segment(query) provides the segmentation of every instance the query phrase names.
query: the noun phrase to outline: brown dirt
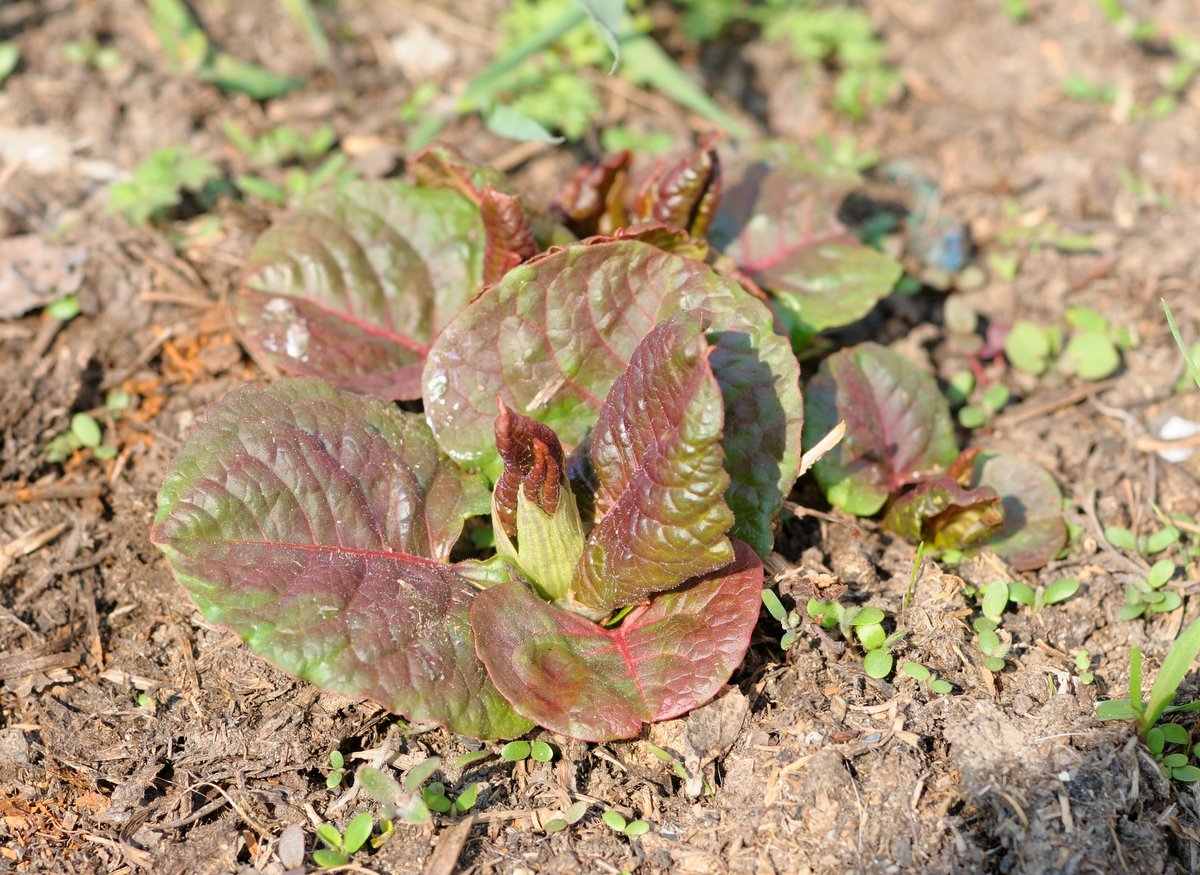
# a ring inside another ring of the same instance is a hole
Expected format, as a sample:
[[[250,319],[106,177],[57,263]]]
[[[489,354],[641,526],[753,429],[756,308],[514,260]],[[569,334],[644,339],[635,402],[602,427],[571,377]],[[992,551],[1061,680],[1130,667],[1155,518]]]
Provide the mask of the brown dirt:
[[[1017,401],[977,443],[1021,451],[1055,471],[1085,532],[1071,556],[1027,580],[1079,576],[1083,591],[1064,605],[1006,622],[1015,644],[1009,668],[992,676],[974,644],[961,583],[994,580],[996,568],[974,562],[948,573],[926,562],[907,611],[900,612],[914,551],[864,522],[789,520],[780,545],[805,575],[835,573],[857,598],[893,611],[910,631],[899,652],[955,684],[954,695],[937,698],[909,679],[869,680],[855,655],[837,656],[806,637],[784,658],[768,620],[728,696],[687,718],[652,728],[648,738],[683,754],[707,732],[698,754],[716,796],[691,798],[640,740],[597,747],[548,736],[561,753],[553,765],[483,763],[463,775],[446,766],[445,782],[482,781],[474,827],[408,827],[358,863],[376,873],[438,872],[435,847],[466,872],[1196,872],[1200,866],[1200,803],[1189,787],[1169,784],[1125,727],[1093,720],[1095,699],[1120,695],[1134,644],[1156,665],[1183,624],[1198,615],[1195,560],[1188,569],[1183,610],[1148,621],[1117,622],[1130,562],[1098,544],[1103,524],[1149,525],[1152,501],[1169,513],[1200,510],[1200,454],[1177,466],[1137,448],[1146,428],[1170,412],[1200,420],[1200,395],[1171,392],[1181,368],[1157,304],[1165,296],[1192,337],[1200,325],[1200,85],[1165,119],[1133,118],[1128,109],[1153,97],[1171,60],[1126,40],[1088,0],[1032,0],[1033,20],[1019,26],[983,0],[873,0],[867,4],[905,81],[905,96],[857,125],[829,114],[829,76],[803,71],[776,45],[729,46],[704,60],[717,94],[744,102],[776,136],[855,133],[860,143],[937,181],[941,214],[966,224],[983,260],[1016,221],[1094,235],[1093,252],[1029,251],[1013,283],[994,278],[959,294],[985,318],[1060,321],[1066,306],[1090,305],[1142,337],[1116,378],[1081,398],[1074,381],[1017,382]],[[157,147],[182,143],[218,159],[231,176],[246,169],[220,130],[230,118],[251,129],[332,123],[366,175],[390,174],[401,161],[406,128],[394,113],[413,88],[388,42],[407,33],[452,51],[436,80],[450,93],[487,62],[496,4],[341,1],[325,21],[343,33],[331,71],[315,71],[305,40],[274,3],[196,3],[214,37],[233,52],[315,80],[306,90],[263,106],[169,74],[142,5],[132,0],[15,0],[0,7],[0,39],[16,38],[24,61],[0,90],[0,247],[25,234],[53,247],[47,290],[78,282],[84,313],[56,332],[37,314],[0,323],[0,872],[283,872],[273,848],[285,826],[328,820],[341,823],[374,803],[324,785],[329,751],[386,753],[403,767],[435,752],[450,764],[466,743],[440,730],[406,737],[388,714],[290,680],[198,617],[146,536],[158,485],[173,452],[201,409],[240,381],[264,378],[243,354],[219,307],[265,214],[227,203],[218,208],[220,230],[174,246],[163,229],[134,229],[104,211],[107,185]],[[941,294],[889,301],[846,337],[885,339],[949,377],[957,350],[941,323]],[[117,426],[118,458],[46,464],[41,447],[114,386],[131,390],[138,404]],[[473,159],[517,165],[519,180],[543,193],[569,170],[569,154],[518,152],[465,119],[447,133]],[[608,94],[613,120],[685,135],[695,120],[657,100],[616,90]],[[560,807],[578,793],[597,802],[581,824],[550,837],[534,827],[528,812]],[[1191,0],[1128,4],[1182,33],[1200,35],[1200,12]],[[122,62],[105,73],[66,61],[61,47],[90,37],[117,48]],[[1066,101],[1060,85],[1073,72],[1118,86],[1114,105]],[[598,821],[601,806],[647,818],[654,830],[629,841]],[[1081,684],[1069,654],[1083,647],[1094,657],[1096,684]],[[803,603],[804,580],[779,583]]]

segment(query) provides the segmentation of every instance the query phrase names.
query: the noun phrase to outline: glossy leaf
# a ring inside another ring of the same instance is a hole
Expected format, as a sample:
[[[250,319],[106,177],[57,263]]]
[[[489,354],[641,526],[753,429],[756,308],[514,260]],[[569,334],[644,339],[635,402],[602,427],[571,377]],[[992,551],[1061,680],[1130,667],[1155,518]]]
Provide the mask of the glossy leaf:
[[[862,182],[856,174],[814,166],[794,153],[777,147],[757,157],[733,158],[725,162],[725,188],[709,236],[714,246],[733,259],[758,286],[770,293],[806,334],[852,323],[866,315],[880,299],[888,296],[902,272],[897,261],[864,244],[837,217],[842,200]]]
[[[659,222],[683,230],[696,237],[703,238],[711,226],[721,196],[721,174],[720,159],[714,147],[716,138],[710,135],[704,138],[697,148],[686,153],[670,164],[665,161],[658,162],[641,184],[634,199],[634,215],[641,221]]]
[[[1000,494],[1004,508],[1004,523],[998,534],[986,542],[986,546],[993,550],[1018,571],[1040,568],[1056,556],[1066,544],[1068,533],[1062,514],[1062,494],[1052,475],[1036,463],[1012,455],[984,453],[975,462],[975,486],[990,486]]]
[[[565,459],[560,441],[551,429],[533,419],[514,412],[502,403],[494,424],[496,446],[504,464],[504,469],[494,488],[493,507],[497,519],[510,537],[517,536],[517,493],[521,489],[528,500],[551,517],[558,508],[561,488],[565,482]]]
[[[162,486],[152,540],[164,550],[175,574],[208,620],[231,627],[258,653],[292,674],[350,696],[370,698],[412,719],[438,721],[458,732],[479,737],[513,736],[530,727],[510,710],[476,659],[468,618],[474,587],[444,563],[466,516],[486,512],[489,503],[482,477],[465,474],[439,451],[422,419],[376,399],[343,392],[315,379],[284,380],[265,388],[239,388],[213,406],[185,443]]]
[[[600,164],[580,168],[556,196],[555,205],[568,227],[580,238],[601,234],[612,234],[629,224],[625,200],[628,187],[631,156],[627,149],[608,155]]]
[[[526,586],[516,581],[489,589],[478,595],[471,613],[478,652],[493,680],[518,712],[552,731],[592,741],[634,736],[644,723],[678,716],[710,700],[721,688],[743,658],[758,617],[763,576],[762,564],[747,545],[735,542],[735,561],[725,568],[656,597],[650,605],[633,610],[617,628],[610,629],[538,599]]]
[[[409,173],[422,185],[454,190],[471,200],[479,209],[486,235],[486,244],[483,263],[483,282],[489,284],[498,280],[513,267],[537,254],[538,250],[529,222],[518,196],[509,191],[505,175],[491,168],[471,163],[456,150],[446,145],[435,145],[422,150],[408,164]]]
[[[481,287],[488,236],[479,206],[450,189],[418,188],[396,182],[357,183],[314,194],[266,231],[252,249],[234,312],[252,352],[287,373],[322,377],[344,388],[392,399],[420,398],[420,374],[430,341]]]
[[[948,405],[933,379],[899,354],[871,342],[840,351],[825,360],[805,391],[805,447],[812,446],[841,420],[846,422],[845,439],[817,462],[813,472],[831,503],[857,515],[868,516],[878,511],[890,495],[903,486],[944,469],[956,460],[958,451]]]
[[[558,249],[516,268],[474,300],[434,343],[424,374],[426,414],[439,441],[451,456],[496,478],[502,467],[494,446],[492,430],[497,395],[512,408],[554,428],[568,452],[585,438],[612,384],[625,369],[636,346],[652,327],[682,309],[703,310],[713,351],[710,361],[725,401],[725,430],[722,443],[731,480],[726,499],[736,518],[733,535],[749,542],[762,556],[772,548],[771,524],[798,471],[802,409],[797,364],[787,341],[775,334],[769,310],[732,280],[718,275],[701,262],[663,251],[640,240],[610,240]]]
[[[925,482],[900,496],[889,509],[884,519],[884,526],[914,543],[922,543],[937,549],[966,549],[995,534],[1003,523],[1004,513],[1000,497],[992,488],[965,489],[950,476],[941,476]]]
[[[590,440],[592,462],[598,485],[594,499],[597,521],[579,562],[573,597],[600,617],[619,606],[635,603],[652,593],[673,588],[689,578],[721,568],[733,559],[733,549],[726,535],[734,521],[723,496],[729,483],[720,442],[723,429],[723,402],[709,363],[710,349],[704,337],[701,316],[689,310],[655,327],[635,349],[628,367],[609,392]]]

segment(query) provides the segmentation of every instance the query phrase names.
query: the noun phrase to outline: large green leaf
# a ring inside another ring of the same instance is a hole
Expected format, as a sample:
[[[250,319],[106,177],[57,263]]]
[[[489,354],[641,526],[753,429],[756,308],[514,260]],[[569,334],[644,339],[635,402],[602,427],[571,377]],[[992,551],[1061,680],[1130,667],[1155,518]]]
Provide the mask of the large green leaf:
[[[444,562],[466,516],[486,512],[490,501],[483,479],[463,472],[440,452],[422,419],[376,399],[340,391],[317,379],[285,380],[265,388],[239,388],[209,409],[205,420],[189,436],[164,481],[151,539],[164,550],[175,574],[208,620],[231,627],[259,654],[293,674],[346,695],[370,698],[412,719],[439,721],[457,732],[479,737],[507,737],[525,732],[531,725],[515,715],[488,679],[476,657],[468,618],[474,586]]]

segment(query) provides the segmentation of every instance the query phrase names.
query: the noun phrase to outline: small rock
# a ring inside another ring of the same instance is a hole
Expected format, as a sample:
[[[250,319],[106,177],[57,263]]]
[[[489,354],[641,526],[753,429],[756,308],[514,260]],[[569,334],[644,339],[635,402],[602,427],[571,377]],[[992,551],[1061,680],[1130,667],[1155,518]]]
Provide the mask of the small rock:
[[[26,765],[30,763],[30,746],[27,738],[22,730],[13,728],[0,729],[0,764],[15,764]]]

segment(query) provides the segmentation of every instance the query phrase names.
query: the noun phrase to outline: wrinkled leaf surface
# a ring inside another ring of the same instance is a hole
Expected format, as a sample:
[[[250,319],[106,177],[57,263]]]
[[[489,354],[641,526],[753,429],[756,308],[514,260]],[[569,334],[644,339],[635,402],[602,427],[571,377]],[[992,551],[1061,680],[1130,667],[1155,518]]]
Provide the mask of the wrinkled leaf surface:
[[[235,312],[252,352],[287,373],[323,377],[341,387],[389,399],[420,398],[420,375],[430,341],[481,287],[488,236],[479,206],[451,189],[419,188],[396,182],[357,183],[312,195],[261,235],[250,254]]]
[[[999,495],[990,486],[967,490],[950,476],[941,476],[925,482],[899,497],[889,509],[884,519],[884,526],[914,543],[922,542],[937,549],[966,549],[997,533],[1003,524],[1004,512]]]
[[[726,566],[734,556],[727,534],[734,520],[723,496],[729,483],[720,442],[724,418],[721,392],[709,364],[710,351],[698,311],[687,311],[655,327],[636,348],[626,371],[616,380],[602,408],[590,442],[593,469],[598,485],[593,501],[598,522],[589,537],[578,567],[573,596],[583,605],[602,614],[618,606],[632,604],[657,591],[674,588],[687,579]]]
[[[370,698],[412,719],[438,721],[458,732],[479,737],[503,737],[523,733],[530,725],[514,714],[493,686],[475,656],[468,616],[474,587],[444,562],[466,516],[486,512],[490,500],[482,477],[465,474],[440,452],[422,419],[376,399],[340,391],[316,379],[285,380],[264,388],[239,388],[209,409],[205,421],[189,436],[163,484],[152,538],[165,552],[176,575],[208,620],[231,627],[258,653],[290,673],[346,695]]]
[[[732,258],[757,285],[771,293],[807,333],[849,324],[865,316],[879,300],[887,296],[901,275],[901,266],[893,259],[861,242],[837,217],[841,202],[861,181],[855,173],[817,168],[789,151],[775,150],[761,158],[733,158],[725,162],[725,186],[709,237],[714,246]]]
[[[872,342],[839,351],[822,362],[819,372],[809,383],[805,395],[805,446],[812,446],[841,420],[846,420],[846,438],[814,465],[814,474],[831,503],[859,516],[877,513],[889,496],[903,486],[946,468],[959,456],[948,405],[934,380],[901,355]]]
[[[725,401],[724,449],[731,482],[726,499],[737,520],[732,534],[751,543],[761,555],[771,549],[770,524],[797,474],[802,410],[797,364],[787,341],[774,333],[770,311],[733,281],[720,276],[700,262],[661,250],[639,240],[609,240],[559,249],[519,266],[473,301],[443,332],[431,349],[424,376],[427,417],[443,448],[465,465],[482,468],[494,480],[502,470],[491,433],[497,395],[514,409],[553,427],[568,451],[579,443],[595,423],[601,404],[641,339],[657,323],[686,308],[705,312],[713,351],[711,363]]]
[[[763,565],[747,545],[735,541],[735,559],[729,566],[670,592],[657,595],[649,606],[633,610],[616,629],[607,629],[579,615],[539,600],[523,583],[509,582],[479,593],[471,612],[478,652],[498,688],[522,715],[549,729],[578,738],[596,741],[636,735],[643,723],[675,717],[708,701],[720,690],[744,656],[760,611]]]

